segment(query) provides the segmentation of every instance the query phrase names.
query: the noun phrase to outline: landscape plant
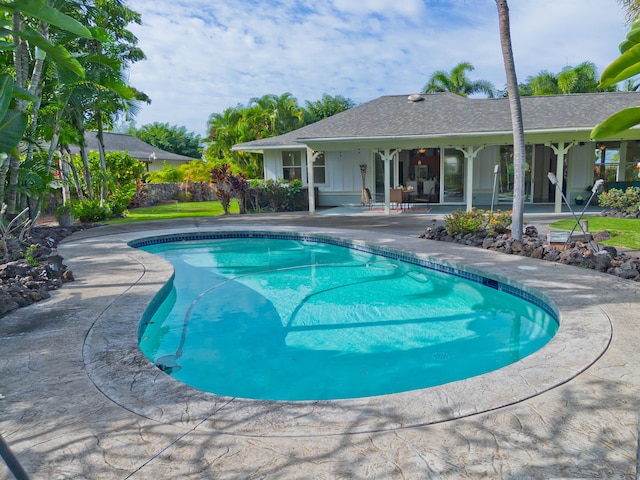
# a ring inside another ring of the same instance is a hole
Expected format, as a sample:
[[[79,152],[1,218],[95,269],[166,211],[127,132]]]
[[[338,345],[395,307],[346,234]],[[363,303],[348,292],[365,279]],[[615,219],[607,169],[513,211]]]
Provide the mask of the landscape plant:
[[[598,202],[600,206],[610,208],[619,212],[629,213],[629,214],[638,212],[640,208],[640,187],[629,186],[624,190],[613,188],[601,193],[598,198]]]
[[[499,210],[495,212],[474,208],[469,211],[456,210],[449,214],[445,215],[444,219],[446,231],[450,235],[459,235],[476,234],[482,231],[485,231],[491,234],[500,234],[509,232],[512,220],[511,211],[503,212]]]
[[[221,203],[225,215],[230,213],[229,209],[232,197],[243,198],[248,186],[246,179],[242,173],[235,175],[231,172],[231,166],[228,164],[224,164],[219,167],[214,167],[211,171],[211,176],[212,188],[216,196]]]

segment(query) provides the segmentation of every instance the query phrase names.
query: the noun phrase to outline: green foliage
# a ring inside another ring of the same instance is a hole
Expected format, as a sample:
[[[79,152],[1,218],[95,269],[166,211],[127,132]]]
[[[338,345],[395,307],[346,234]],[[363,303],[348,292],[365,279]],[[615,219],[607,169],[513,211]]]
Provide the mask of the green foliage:
[[[473,209],[469,212],[461,210],[456,210],[444,217],[445,225],[448,234],[452,235],[465,234],[473,234],[477,233],[483,229],[484,219],[484,214],[479,210]]]
[[[133,132],[134,136],[139,139],[156,147],[166,151],[190,157],[199,160],[202,156],[201,137],[193,133],[187,132],[186,127],[171,126],[167,123],[156,123],[144,125],[139,129]]]
[[[451,235],[465,234],[475,234],[481,231],[485,231],[496,234],[507,233],[512,221],[511,211],[503,212],[499,210],[495,213],[491,211],[473,208],[471,211],[456,210],[444,217],[447,233]]]
[[[111,216],[121,216],[125,214],[128,207],[137,191],[137,185],[134,183],[123,184],[120,188],[115,189],[109,193],[109,200],[108,205],[111,212]]]
[[[528,77],[525,83],[518,85],[520,95],[525,96],[535,96],[565,94],[580,93],[591,93],[605,91],[615,91],[615,88],[604,87],[600,87],[596,79],[597,75],[597,70],[595,64],[585,61],[575,67],[568,66],[562,69],[561,73],[555,74],[545,70],[541,71],[537,75]]]
[[[109,152],[105,155],[107,170],[106,176],[100,167],[100,160],[99,153],[93,151],[88,154],[91,173],[92,186],[95,192],[99,190],[103,179],[107,179],[108,201],[108,209],[111,215],[118,216],[122,215],[136,193],[137,183],[145,176],[145,165],[138,160],[131,157],[128,153],[119,151]],[[84,175],[84,171],[79,154],[74,160],[79,175]],[[95,214],[93,206],[87,217],[101,217],[101,213]],[[101,220],[105,218],[98,218],[94,220],[86,220],[91,221]],[[83,216],[79,215],[81,221]]]
[[[181,165],[178,167],[178,171],[181,177],[180,181],[193,182],[209,182],[211,179],[211,170],[217,166],[212,162],[204,161],[198,159]]]
[[[598,198],[598,202],[600,206],[607,207],[620,212],[631,213],[639,212],[640,204],[640,188],[631,186],[623,190],[613,188],[600,194]]]
[[[495,213],[488,210],[485,211],[486,225],[486,229],[490,232],[498,234],[501,234],[509,232],[512,221],[512,211],[501,212],[503,211],[499,210]]]
[[[23,256],[27,264],[36,268],[39,264],[38,260],[33,256],[35,252],[39,246],[39,244],[33,244],[26,248],[26,249],[24,253],[23,252]]]
[[[627,35],[627,40],[620,45],[621,55],[610,64],[601,75],[599,86],[600,88],[615,87],[617,83],[630,79],[640,73],[640,19],[632,23],[630,32]],[[640,107],[631,107],[620,111],[612,115],[600,124],[596,125],[592,131],[590,136],[592,140],[598,139],[609,138],[640,123]]]
[[[204,158],[215,164],[228,163],[241,172],[248,178],[261,178],[263,173],[262,156],[255,153],[231,150],[234,145],[283,134],[303,126],[352,107],[354,102],[341,96],[331,97],[325,94],[318,102],[307,102],[307,110],[299,106],[296,99],[288,92],[281,95],[268,94],[258,98],[251,99],[248,104],[227,108],[223,113],[215,113],[209,116],[207,146],[204,152]]]
[[[62,13],[44,2],[29,0],[17,0],[11,3],[3,2],[2,7],[9,15],[3,18],[7,20],[3,27],[3,37],[9,35],[21,39],[26,44],[37,47],[44,52],[62,69],[67,69],[79,76],[84,76],[84,71],[78,62],[64,47],[55,44],[24,23],[22,30],[9,30],[5,27],[11,26],[11,15],[18,14],[37,19],[47,24],[54,25],[75,35],[86,38],[91,38],[91,34],[87,28],[76,20]],[[13,76],[3,72],[0,76],[0,152],[9,153],[14,150],[25,133],[27,126],[27,117],[22,109],[9,109],[12,100],[18,99],[33,102],[38,101],[34,95],[14,84]],[[0,47],[0,53],[15,50],[15,45],[10,42],[1,42]]]
[[[467,96],[474,93],[483,93],[492,99],[495,95],[495,90],[493,85],[489,82],[484,80],[472,81],[468,78],[466,72],[470,72],[474,70],[474,66],[468,62],[462,62],[458,64],[449,72],[441,70],[434,72],[429,78],[428,82],[423,88],[422,93],[450,92],[463,96]]]
[[[77,202],[74,207],[77,217],[83,222],[96,222],[105,220],[111,216],[111,210],[107,204],[103,205],[99,199],[90,200],[86,199]]]
[[[138,179],[142,178],[146,171],[144,163],[130,156],[127,152],[113,151],[106,154],[105,158],[107,169],[116,185],[132,184]],[[90,156],[90,162],[99,160],[98,152],[92,152]]]
[[[166,164],[165,162],[161,170],[149,172],[148,175],[148,179],[149,183],[179,183],[183,181],[183,176],[181,172],[176,168],[172,166]]]
[[[314,102],[306,101],[306,106],[304,110],[304,124],[307,125],[332,116],[336,114],[349,109],[355,106],[355,102],[341,95],[333,97],[327,94],[323,94],[322,98]]]
[[[295,179],[288,183],[280,179],[274,181],[270,179],[265,181],[259,180],[255,180],[251,181],[251,187],[248,194],[249,210],[256,212],[269,211],[276,212],[300,210],[303,201],[302,194],[303,185],[301,180]]]

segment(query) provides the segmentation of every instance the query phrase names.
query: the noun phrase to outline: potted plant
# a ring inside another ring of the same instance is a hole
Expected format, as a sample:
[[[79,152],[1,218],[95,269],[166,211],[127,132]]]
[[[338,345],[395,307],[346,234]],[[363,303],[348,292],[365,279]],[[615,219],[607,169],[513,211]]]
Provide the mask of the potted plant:
[[[61,227],[69,227],[73,225],[75,221],[75,218],[73,206],[71,202],[67,202],[59,206],[56,210],[56,217],[58,222]]]
[[[583,205],[584,203],[584,197],[581,195],[577,195],[574,199],[575,204],[578,205]]]

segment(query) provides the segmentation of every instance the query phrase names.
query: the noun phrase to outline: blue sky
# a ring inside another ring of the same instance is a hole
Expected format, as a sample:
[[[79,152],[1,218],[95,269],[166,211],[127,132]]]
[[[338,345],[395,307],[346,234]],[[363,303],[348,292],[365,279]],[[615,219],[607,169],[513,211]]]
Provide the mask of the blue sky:
[[[268,93],[279,94],[289,92],[301,103],[318,100],[324,94],[343,95],[360,104],[383,95],[416,93],[435,70],[449,70],[462,61],[470,61],[476,69],[468,75],[473,80],[488,80],[502,90],[506,84],[499,39],[497,8],[493,0],[129,0],[127,5],[142,15],[143,26],[130,25],[148,59],[131,66],[129,82],[152,98],[152,104],[143,106],[136,118],[136,126],[157,122],[186,127],[190,131],[204,136],[209,116]],[[509,4],[514,55],[519,83],[545,69],[557,74],[566,65],[574,66],[584,61],[594,62],[600,73],[618,54],[617,46],[627,32],[624,15],[616,0],[511,0]]]

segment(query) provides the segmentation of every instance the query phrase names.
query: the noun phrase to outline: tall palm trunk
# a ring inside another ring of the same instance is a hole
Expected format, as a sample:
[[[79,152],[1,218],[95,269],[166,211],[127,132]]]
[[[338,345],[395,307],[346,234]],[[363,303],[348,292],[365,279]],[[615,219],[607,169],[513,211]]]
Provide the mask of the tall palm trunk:
[[[13,40],[15,48],[14,53],[15,85],[26,90],[28,77],[29,59],[28,45],[23,39],[15,35]],[[8,159],[8,170],[0,180],[5,181],[7,174],[9,177],[6,194],[7,212],[12,213],[16,212],[18,176],[18,170],[21,162],[14,155],[10,155]],[[17,32],[23,30],[23,16],[18,12],[14,12],[13,17],[13,29]],[[16,99],[16,109],[24,113],[27,108],[27,101],[20,99]]]
[[[31,120],[28,134],[31,140],[25,150],[26,160],[30,161],[33,154],[33,147],[38,119],[38,115],[42,94],[42,79],[45,56],[44,52],[36,48],[33,69],[29,79],[29,70],[30,54],[28,45],[21,37],[15,36],[14,41],[15,49],[14,54],[15,84],[36,96],[37,100],[33,105],[31,113]],[[18,210],[17,199],[17,194],[19,177],[20,159],[12,156],[9,168],[9,181],[7,195],[7,212],[14,212]],[[23,31],[23,16],[17,12],[13,13],[13,25],[14,31]],[[48,37],[48,25],[44,22],[39,22],[39,32],[46,40]],[[26,113],[28,104],[25,100],[17,99],[16,104],[16,109]]]
[[[499,17],[500,38],[507,83],[507,89],[510,107],[513,131],[514,153],[514,179],[511,234],[514,239],[521,240],[523,235],[524,189],[526,154],[522,113],[510,33],[509,8],[506,0],[496,0]]]

